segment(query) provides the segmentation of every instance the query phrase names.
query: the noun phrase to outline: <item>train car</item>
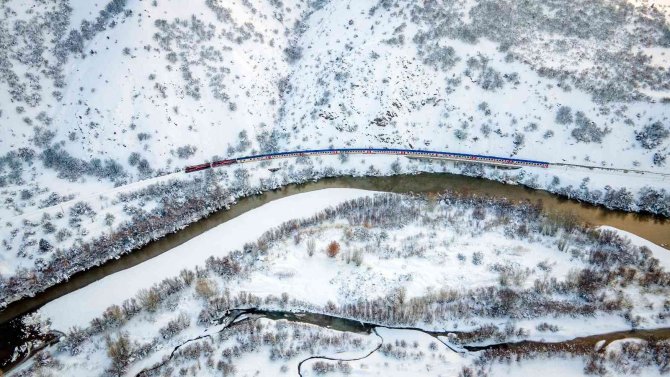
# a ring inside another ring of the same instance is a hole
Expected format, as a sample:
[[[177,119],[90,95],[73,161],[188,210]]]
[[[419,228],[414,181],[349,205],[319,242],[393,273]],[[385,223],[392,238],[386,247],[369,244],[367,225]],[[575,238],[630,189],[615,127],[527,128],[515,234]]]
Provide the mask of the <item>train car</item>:
[[[195,165],[186,167],[185,170],[186,173],[190,173],[192,172],[199,171],[203,170],[208,169],[212,166],[211,165],[210,163],[205,163],[203,164]]]
[[[211,163],[211,167],[213,168],[221,166],[225,166],[237,163],[237,160],[235,159],[225,159],[227,160],[223,160],[215,161]]]

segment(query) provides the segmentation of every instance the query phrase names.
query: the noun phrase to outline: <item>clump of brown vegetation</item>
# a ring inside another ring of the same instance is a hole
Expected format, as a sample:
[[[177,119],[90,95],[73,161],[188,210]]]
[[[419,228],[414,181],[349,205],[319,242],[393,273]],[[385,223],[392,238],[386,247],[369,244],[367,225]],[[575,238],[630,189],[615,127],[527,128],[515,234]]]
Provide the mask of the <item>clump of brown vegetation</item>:
[[[341,248],[339,243],[335,241],[332,241],[328,246],[326,250],[327,255],[331,258],[333,258],[337,256],[340,251]]]
[[[217,288],[214,282],[207,278],[201,278],[196,280],[195,291],[201,298],[208,299],[213,296],[217,293]]]
[[[111,361],[111,365],[108,370],[109,373],[113,375],[121,375],[125,372],[127,367],[131,360],[133,351],[133,346],[127,333],[121,333],[117,339],[107,338],[107,353]]]

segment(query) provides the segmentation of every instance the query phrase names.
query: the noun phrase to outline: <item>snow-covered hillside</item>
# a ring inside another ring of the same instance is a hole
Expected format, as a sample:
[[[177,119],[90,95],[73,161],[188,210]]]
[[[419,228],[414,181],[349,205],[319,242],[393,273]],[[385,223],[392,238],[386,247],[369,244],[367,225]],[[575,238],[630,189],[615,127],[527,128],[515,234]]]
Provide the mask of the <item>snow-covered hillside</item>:
[[[15,1],[3,2],[2,119],[3,180],[6,214],[15,214],[59,201],[50,196],[95,191],[110,184],[129,182],[182,168],[185,164],[250,152],[324,146],[410,146],[507,156],[514,155],[550,161],[662,171],[668,146],[668,52],[670,41],[664,6],[632,5],[622,1],[544,2],[518,4],[513,1],[414,2],[410,1],[232,1],[206,0],[184,4],[179,1],[114,1],[104,6],[81,1],[39,5]],[[614,179],[611,185],[626,186]]]
[[[541,1],[481,0],[455,1],[197,0],[141,0],[29,2],[10,0],[0,4],[0,217],[2,302],[15,300],[180,227],[232,202],[237,197],[288,183],[331,175],[394,174],[421,171],[448,171],[519,183],[618,208],[670,214],[666,159],[669,149],[670,35],[667,4],[621,1]],[[583,169],[527,169],[509,173],[479,166],[429,163],[388,158],[330,158],[271,163],[282,170],[270,174],[264,165],[225,170],[211,175],[174,173],[186,165],[222,157],[332,145],[423,148],[505,156],[661,173],[620,173]],[[166,212],[175,214],[170,226],[143,228],[140,221],[166,217]],[[27,280],[40,282],[41,288],[16,289]],[[159,187],[137,191],[158,182]]]

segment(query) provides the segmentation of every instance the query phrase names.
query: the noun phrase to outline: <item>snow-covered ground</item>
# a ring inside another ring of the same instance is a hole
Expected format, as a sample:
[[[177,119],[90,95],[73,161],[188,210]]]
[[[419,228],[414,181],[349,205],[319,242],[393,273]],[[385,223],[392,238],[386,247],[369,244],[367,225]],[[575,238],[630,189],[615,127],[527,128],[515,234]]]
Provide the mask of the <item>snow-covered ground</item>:
[[[162,281],[165,277],[178,275],[182,269],[193,269],[197,266],[202,266],[210,256],[225,256],[232,250],[242,248],[245,243],[253,242],[269,229],[291,219],[310,216],[332,206],[348,200],[374,194],[370,191],[347,189],[327,189],[296,195],[271,202],[224,223],[209,231],[177,247],[134,267],[112,274],[89,285],[49,303],[40,310],[45,316],[51,318],[55,328],[66,329],[78,324],[85,324],[98,315],[107,307],[131,297],[140,289]]]
[[[616,229],[603,229],[599,235],[562,224],[560,218],[546,218],[531,207],[480,198],[441,197],[413,197],[347,189],[331,189],[301,194],[271,202],[219,226],[162,255],[51,302],[38,312],[42,319],[51,321],[51,328],[67,332],[67,336],[41,356],[17,369],[14,373],[34,373],[37,369],[71,375],[98,375],[114,366],[109,348],[123,340],[131,353],[121,364],[123,372],[131,376],[165,359],[175,347],[184,348],[159,368],[186,368],[187,372],[203,376],[231,366],[241,374],[293,372],[299,362],[313,356],[325,356],[336,360],[310,359],[300,366],[304,376],[324,371],[357,375],[414,375],[423,371],[430,375],[453,375],[477,364],[473,362],[487,353],[461,353],[462,346],[527,339],[556,342],[582,336],[638,328],[667,328],[667,288],[646,272],[668,269],[667,251],[642,239],[618,239]],[[437,337],[415,330],[397,330],[378,327],[368,336],[313,326],[259,318],[225,329],[229,322],[210,321],[226,315],[228,309],[253,307],[290,311],[305,310],[387,325],[400,325],[454,333]],[[505,365],[491,361],[491,375],[533,375],[543,357],[557,357],[556,353]],[[585,355],[571,350],[564,371],[579,375],[589,362]],[[583,282],[584,271],[594,276],[607,270],[616,275],[608,284]],[[518,297],[523,300],[530,291],[530,301],[497,301],[499,297]],[[616,358],[600,360],[615,372],[627,364],[607,364]],[[654,374],[661,365],[652,362],[642,368]],[[221,351],[237,343],[239,350],[230,354]],[[326,335],[347,341],[317,341]],[[196,373],[191,367],[200,363],[209,365]],[[486,327],[495,329],[491,334],[481,330]],[[303,327],[299,336],[292,327]],[[503,311],[494,308],[507,305]]]
[[[588,266],[573,255],[557,250],[556,241],[551,239],[510,239],[504,232],[470,231],[469,226],[482,227],[469,220],[464,224],[450,224],[445,227],[423,222],[402,227],[402,233],[377,242],[378,252],[370,252],[367,238],[357,241],[350,233],[354,224],[339,221],[300,233],[315,241],[312,247],[322,252],[331,241],[346,242],[341,256],[334,261],[321,252],[309,257],[308,243],[303,241],[297,246],[291,237],[274,244],[258,261],[265,266],[238,283],[232,292],[243,291],[262,297],[290,292],[291,297],[321,306],[336,298],[342,304],[366,292],[365,297],[386,296],[401,288],[407,298],[420,297],[442,289],[464,290],[498,285],[505,268],[520,276],[514,285],[524,289],[532,288],[535,279],[564,281],[575,269]],[[177,276],[181,270],[202,266],[209,257],[225,257],[233,250],[239,250],[282,222],[301,217],[308,217],[347,200],[371,196],[374,192],[350,189],[326,189],[283,198],[250,211],[144,263],[108,276],[45,305],[39,312],[52,320],[54,328],[64,330],[78,324],[87,323],[111,305],[131,297],[142,288],[156,284],[170,276]],[[558,340],[584,335],[584,331],[602,333],[629,328],[622,318],[608,315],[608,322],[601,317],[566,320],[566,327],[558,334],[536,334],[546,340]],[[602,227],[631,238],[635,244],[647,247],[666,269],[670,266],[668,251],[641,238],[609,227]],[[655,307],[662,306],[657,299],[631,290],[630,300],[639,301],[638,308],[651,304]],[[481,253],[483,262],[475,266],[471,262],[475,253]],[[659,327],[652,318],[653,312],[648,313],[647,327]],[[350,262],[355,252],[362,255],[360,265]],[[534,323],[521,321],[535,335]],[[365,232],[367,237],[379,237],[378,232]]]
[[[260,152],[305,148],[361,146],[426,148],[667,173],[668,136],[668,7],[661,2],[613,1],[562,4],[537,0],[522,6],[510,1],[471,0],[439,3],[410,1],[198,0],[185,5],[177,0],[146,1],[116,0],[106,4],[80,0],[30,4],[15,0],[1,4],[0,110],[0,218],[2,291],[3,303],[35,292],[13,290],[29,275],[49,286],[67,277],[74,271],[95,265],[141,244],[136,236],[122,248],[93,254],[72,251],[138,219],[127,212],[128,203],[119,199],[118,192],[136,191],[157,181],[180,180],[185,185],[197,184],[202,174],[173,173],[188,164]],[[667,177],[654,174],[617,173],[584,169],[532,169],[503,173],[490,168],[433,164],[389,158],[351,158],[346,163],[335,157],[244,166],[246,173],[231,169],[213,178],[226,192],[226,200],[198,205],[186,222],[192,221],[242,195],[279,185],[329,175],[370,175],[425,171],[447,171],[518,183],[620,208],[670,214]],[[69,254],[59,260],[76,260],[76,266],[54,277],[57,250]],[[144,197],[137,207],[160,209],[159,198]],[[69,220],[83,213],[86,221]],[[267,172],[268,167],[283,169],[276,173]],[[137,184],[114,190],[116,185]],[[156,238],[168,230],[156,230]]]
[[[572,87],[569,77],[580,74],[591,79],[605,52],[629,54],[622,42],[630,39],[641,46],[642,30],[626,28],[638,17],[658,18],[666,8],[654,11],[643,5],[624,16],[616,12],[603,22],[620,23],[619,33],[605,39],[572,37],[570,31],[520,30],[539,38],[504,49],[467,12],[480,3],[473,1],[422,7],[414,2],[339,1],[225,2],[214,0],[194,2],[186,13],[180,2],[167,0],[156,3],[129,1],[99,31],[86,34],[81,45],[63,44],[75,50],[65,54],[57,87],[61,100],[53,98],[49,77],[34,73],[41,86],[28,87],[27,93],[40,97],[34,106],[10,105],[21,100],[6,78],[1,94],[3,129],[2,150],[20,155],[3,164],[5,215],[18,215],[60,200],[46,200],[50,194],[84,196],[119,183],[135,181],[219,156],[236,156],[256,150],[284,150],[333,146],[419,147],[562,162],[667,172],[667,168],[652,163],[652,154],[667,155],[667,137],[651,150],[642,149],[634,136],[646,126],[659,120],[667,130],[668,109],[662,98],[595,103],[589,90]],[[640,53],[652,62],[636,68],[664,83],[662,74],[668,60],[667,46],[653,38],[668,25],[651,30]],[[62,20],[67,31],[81,29],[81,21],[95,19],[100,7],[85,1],[63,2]],[[442,30],[434,13],[443,8],[472,23],[477,44],[449,29]],[[572,135],[578,112],[601,129],[611,129],[601,142],[578,142]],[[634,181],[612,177],[605,182],[591,182],[593,189],[626,187],[635,194],[641,186],[664,187],[652,177],[637,177]],[[36,5],[29,11],[16,0],[5,3],[7,23],[52,16]],[[44,57],[54,54],[52,42],[44,41],[45,52],[36,41],[22,41]],[[556,115],[559,106],[571,107],[570,123],[557,123]],[[639,90],[660,90],[639,74],[639,88],[629,88],[627,96]],[[20,68],[20,42],[5,59]],[[555,79],[539,72],[547,67],[565,73],[567,78]],[[571,180],[570,173],[550,172],[578,184],[588,173]],[[113,172],[103,171],[108,159],[119,165]],[[101,168],[84,166],[97,157]],[[301,57],[290,60],[287,49]],[[479,70],[493,77],[477,77]],[[41,150],[53,151],[47,159]],[[515,144],[518,134],[524,139]]]
[[[413,376],[420,375],[443,376],[456,376],[467,363],[471,361],[472,356],[462,355],[449,349],[429,335],[416,331],[379,328],[375,332],[384,340],[381,350],[362,360],[347,362],[350,368],[345,371],[338,370],[336,362],[329,362],[336,368],[330,375],[373,376]],[[313,359],[303,364],[304,376],[317,376],[322,374],[314,365],[320,359]],[[335,358],[341,358],[337,354]]]

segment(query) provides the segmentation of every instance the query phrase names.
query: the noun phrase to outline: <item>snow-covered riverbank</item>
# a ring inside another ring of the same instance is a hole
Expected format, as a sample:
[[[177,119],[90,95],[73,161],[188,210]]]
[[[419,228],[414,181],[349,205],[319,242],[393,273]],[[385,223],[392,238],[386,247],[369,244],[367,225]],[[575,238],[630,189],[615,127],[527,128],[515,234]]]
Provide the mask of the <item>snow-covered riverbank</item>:
[[[135,295],[139,289],[150,286],[170,276],[177,276],[182,269],[193,269],[197,266],[203,266],[210,256],[221,257],[226,255],[232,250],[242,248],[245,243],[252,242],[270,229],[292,219],[310,216],[332,206],[348,200],[375,194],[369,191],[350,189],[329,189],[305,193],[277,200],[250,211],[215,228],[208,232],[173,249],[139,265],[106,277],[86,287],[58,299],[44,306],[39,312],[52,319],[54,328],[66,329],[74,325],[87,323],[111,304],[120,302]]]
[[[464,196],[416,197],[342,189],[311,192],[281,199],[251,211],[145,263],[110,276],[51,303],[40,310],[41,317],[53,319],[52,327],[69,333],[56,347],[58,360],[66,361],[64,368],[78,374],[81,356],[98,362],[86,364],[98,371],[106,368],[103,342],[130,342],[134,357],[123,362],[134,374],[165,358],[173,346],[218,329],[214,321],[230,309],[249,307],[319,312],[386,325],[396,325],[455,332],[447,340],[455,347],[518,340],[564,341],[575,337],[636,328],[667,328],[667,251],[641,240],[628,241],[609,229],[598,231],[581,228],[569,218],[546,216],[529,204],[513,204],[500,200]],[[332,201],[342,203],[330,209],[326,208]],[[74,352],[72,360],[61,352]],[[303,220],[289,220],[299,214]]]

